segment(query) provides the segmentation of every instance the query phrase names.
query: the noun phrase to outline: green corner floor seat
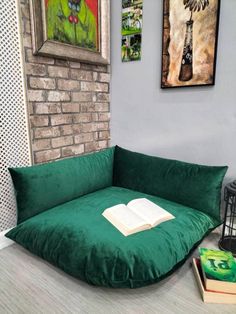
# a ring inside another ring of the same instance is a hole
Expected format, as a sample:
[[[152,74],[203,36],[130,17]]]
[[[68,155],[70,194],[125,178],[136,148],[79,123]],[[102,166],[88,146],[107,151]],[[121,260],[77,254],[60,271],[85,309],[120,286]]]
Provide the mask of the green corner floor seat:
[[[157,282],[171,273],[185,261],[192,249],[198,245],[206,234],[220,224],[220,196],[222,181],[228,167],[213,167],[196,165],[134,153],[118,147],[114,147],[101,152],[42,165],[25,168],[10,169],[15,189],[18,208],[18,225],[5,235],[15,241],[33,253],[75,277],[94,285],[118,288],[126,287],[135,288]],[[102,216],[102,212],[107,208],[117,204],[123,203],[127,204],[130,200],[145,197],[172,213],[176,219],[165,222],[154,228],[125,237]]]

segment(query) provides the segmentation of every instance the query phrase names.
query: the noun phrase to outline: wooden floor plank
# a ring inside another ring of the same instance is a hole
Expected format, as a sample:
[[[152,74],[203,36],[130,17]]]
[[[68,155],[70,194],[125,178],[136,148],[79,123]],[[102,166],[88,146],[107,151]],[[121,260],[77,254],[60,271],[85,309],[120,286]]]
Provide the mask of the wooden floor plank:
[[[63,272],[31,254],[16,244],[15,244],[0,251],[0,314],[16,313],[19,314],[42,314],[79,313],[114,314],[153,314],[151,313],[166,314],[199,313],[203,314],[208,313],[215,314],[219,313],[230,314],[236,313],[236,305],[226,305],[206,304],[202,302],[194,276],[190,265],[192,256],[198,256],[197,249],[184,265],[176,272],[171,276],[159,283],[146,287],[132,290],[128,289],[112,289],[96,287],[91,286],[79,280],[72,278]],[[219,238],[219,231],[216,231],[207,237],[201,245],[202,247],[217,248],[217,242]]]

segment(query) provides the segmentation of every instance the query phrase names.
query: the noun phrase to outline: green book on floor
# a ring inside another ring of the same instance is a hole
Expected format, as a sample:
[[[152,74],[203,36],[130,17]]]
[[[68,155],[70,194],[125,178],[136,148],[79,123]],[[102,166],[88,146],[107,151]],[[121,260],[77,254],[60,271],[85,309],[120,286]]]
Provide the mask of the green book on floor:
[[[230,293],[236,293],[236,262],[233,256],[230,252],[215,250],[204,248],[199,249],[200,254],[200,258],[204,281],[205,287],[207,290],[223,292]]]

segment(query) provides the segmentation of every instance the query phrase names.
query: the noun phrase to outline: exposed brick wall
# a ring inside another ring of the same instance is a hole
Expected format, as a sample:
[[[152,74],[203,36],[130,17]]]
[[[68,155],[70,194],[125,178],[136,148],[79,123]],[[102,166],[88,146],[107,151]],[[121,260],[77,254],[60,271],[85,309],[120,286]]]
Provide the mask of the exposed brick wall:
[[[30,131],[32,143],[32,151],[34,163],[41,163],[103,149],[109,146],[110,131],[109,130],[110,115],[109,96],[109,85],[110,79],[109,66],[99,66],[74,62],[65,61],[57,59],[39,56],[33,56],[32,49],[29,7],[28,0],[20,0],[21,6],[22,31],[24,51],[27,95],[28,101],[28,110],[30,117]]]

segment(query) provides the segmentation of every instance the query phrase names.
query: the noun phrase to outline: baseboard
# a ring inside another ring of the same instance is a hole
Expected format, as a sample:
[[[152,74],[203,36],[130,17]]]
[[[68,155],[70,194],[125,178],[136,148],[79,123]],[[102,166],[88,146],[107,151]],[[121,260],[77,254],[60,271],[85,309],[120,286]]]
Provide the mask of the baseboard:
[[[9,230],[6,230],[2,232],[0,232],[0,250],[9,246],[13,244],[15,242],[5,237],[5,234],[12,229],[7,229]]]

